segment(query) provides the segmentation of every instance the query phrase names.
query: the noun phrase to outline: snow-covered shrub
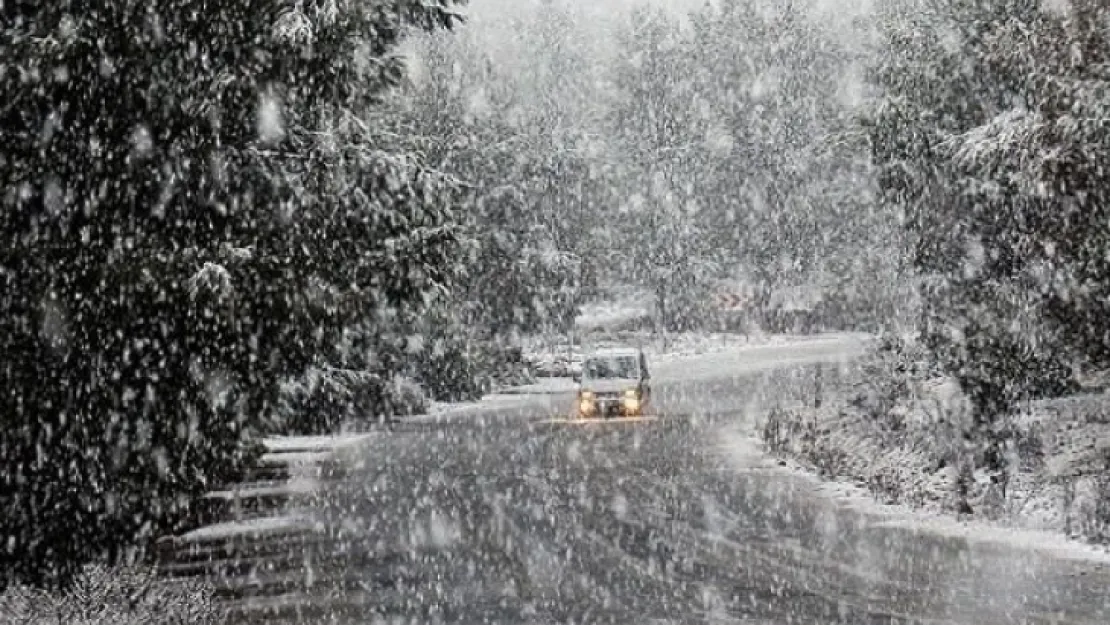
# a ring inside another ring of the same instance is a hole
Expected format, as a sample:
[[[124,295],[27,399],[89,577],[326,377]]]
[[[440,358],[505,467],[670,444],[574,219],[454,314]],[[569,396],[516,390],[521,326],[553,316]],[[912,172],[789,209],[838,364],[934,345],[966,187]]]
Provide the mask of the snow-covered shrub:
[[[1072,492],[1065,513],[1068,517],[1070,531],[1075,535],[1095,543],[1110,544],[1110,475],[1104,473],[1095,475],[1090,475],[1075,479],[1071,485]]]
[[[857,394],[849,401],[852,405],[876,420],[887,420],[892,430],[901,429],[902,414],[893,408],[918,396],[922,384],[939,376],[938,368],[933,364],[931,356],[923,346],[904,337],[889,334],[881,337],[878,343],[861,365],[861,382],[857,387]]]
[[[361,425],[380,423],[397,417],[424,413],[426,409],[426,399],[419,385],[400,376],[386,377],[364,370],[344,369],[327,366],[315,366],[303,375],[283,383],[277,406],[274,428],[284,434],[332,434],[346,424]]]
[[[839,402],[833,402],[818,410],[780,410],[773,412],[763,435],[771,450],[801,460],[828,478],[849,479],[864,486],[884,502],[930,506],[939,509],[957,509],[962,498],[956,495],[956,478],[964,453],[962,442],[967,423],[967,403],[955,384],[938,376],[924,348],[902,337],[884,336],[854,372],[853,392]]]
[[[418,382],[404,375],[394,375],[388,389],[388,401],[394,415],[413,415],[426,413],[428,406],[428,397],[424,389]]]
[[[159,578],[153,570],[118,567],[89,566],[77,576],[68,590],[53,592],[16,584],[10,586],[0,594],[0,614],[2,622],[28,625],[217,625],[225,620],[209,587],[197,581],[169,581]]]
[[[1074,501],[1064,501],[1060,485],[1052,486],[1051,469],[1045,466],[1048,440],[1069,450],[1076,444],[1089,445],[1091,423],[1084,412],[1098,411],[1099,402],[1081,409],[1046,414],[1035,410],[997,417],[991,430],[976,429],[973,405],[956,380],[942,375],[929,362],[928,353],[912,341],[888,338],[863,360],[852,396],[818,410],[772,410],[762,435],[771,451],[800,460],[827,477],[851,480],[869,489],[878,499],[944,511],[1035,524],[1023,515],[1045,516],[1039,509],[1061,508],[1054,526],[1063,529],[1061,518],[1069,517],[1076,532],[1095,541],[1105,535],[1110,508],[1110,493],[1101,474],[1086,475],[1076,483]],[[1003,455],[1000,469],[986,459],[992,451]],[[1066,420],[1087,428],[1069,427]]]
[[[476,399],[498,386],[510,385],[528,381],[526,363],[519,348],[500,345],[493,341],[475,341],[463,335],[441,336],[430,343],[427,348],[415,356],[411,368],[415,380],[425,389],[431,397],[439,401],[463,401]]]

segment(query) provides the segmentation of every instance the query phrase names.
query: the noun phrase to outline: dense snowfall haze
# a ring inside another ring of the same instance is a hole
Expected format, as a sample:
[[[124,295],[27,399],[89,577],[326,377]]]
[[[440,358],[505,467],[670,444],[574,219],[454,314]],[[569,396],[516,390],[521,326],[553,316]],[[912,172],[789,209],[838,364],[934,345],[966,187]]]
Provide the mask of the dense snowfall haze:
[[[1110,622],[1110,325],[1110,10],[1099,0],[186,0],[0,1],[0,623],[507,623],[1104,624]]]

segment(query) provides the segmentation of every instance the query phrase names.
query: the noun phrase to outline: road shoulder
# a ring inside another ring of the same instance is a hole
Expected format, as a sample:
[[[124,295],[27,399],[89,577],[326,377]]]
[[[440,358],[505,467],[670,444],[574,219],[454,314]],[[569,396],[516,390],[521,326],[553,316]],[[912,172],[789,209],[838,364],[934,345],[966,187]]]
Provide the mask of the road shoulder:
[[[1092,415],[1061,407],[1078,400],[1055,400],[1032,405],[1015,418],[1024,444],[1037,446],[1036,453],[1015,452],[1004,481],[980,469],[973,471],[965,496],[959,496],[957,463],[966,451],[953,447],[961,429],[952,411],[890,408],[898,423],[895,427],[851,404],[846,397],[817,409],[797,406],[772,410],[756,429],[733,441],[747,450],[760,449],[778,470],[809,478],[817,491],[876,517],[876,523],[984,542],[997,542],[1049,553],[1059,557],[1110,563],[1105,521],[1098,521],[1098,507],[1106,498],[1099,485],[1107,480],[1104,472],[1084,470],[1106,427],[1092,423]],[[933,395],[931,405],[942,405]]]

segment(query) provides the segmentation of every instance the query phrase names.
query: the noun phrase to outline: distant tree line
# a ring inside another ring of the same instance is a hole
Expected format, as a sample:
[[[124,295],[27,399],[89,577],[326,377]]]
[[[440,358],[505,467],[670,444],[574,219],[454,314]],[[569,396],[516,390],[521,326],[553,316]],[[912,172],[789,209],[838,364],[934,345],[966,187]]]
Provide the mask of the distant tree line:
[[[438,138],[435,148],[464,179],[515,181],[474,217],[487,236],[513,242],[523,263],[529,249],[545,248],[547,261],[563,257],[572,273],[552,280],[538,299],[550,306],[556,291],[581,299],[593,296],[596,285],[635,284],[653,293],[658,327],[673,330],[712,328],[717,314],[711,291],[716,280],[742,278],[765,293],[809,284],[825,292],[835,318],[878,327],[908,309],[897,215],[878,200],[866,133],[859,122],[861,96],[844,86],[863,85],[860,52],[845,47],[805,4],[749,0],[705,6],[683,21],[672,11],[639,7],[617,23],[613,42],[586,41],[574,3],[551,0],[536,5],[535,15],[512,23],[508,47],[499,51],[480,48],[466,29],[446,38],[430,37],[417,49],[426,69],[407,103],[415,127]],[[510,302],[536,302],[536,294],[518,280]]]

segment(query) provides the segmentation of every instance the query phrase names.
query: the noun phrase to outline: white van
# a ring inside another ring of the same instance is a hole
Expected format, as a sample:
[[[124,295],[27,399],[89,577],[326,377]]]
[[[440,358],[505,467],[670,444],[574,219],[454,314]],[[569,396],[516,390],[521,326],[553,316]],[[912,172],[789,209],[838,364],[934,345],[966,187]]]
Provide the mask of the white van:
[[[594,351],[583,360],[581,375],[577,376],[578,392],[575,413],[579,418],[629,416],[643,415],[650,399],[650,376],[645,355],[641,350],[633,348],[619,348]]]

